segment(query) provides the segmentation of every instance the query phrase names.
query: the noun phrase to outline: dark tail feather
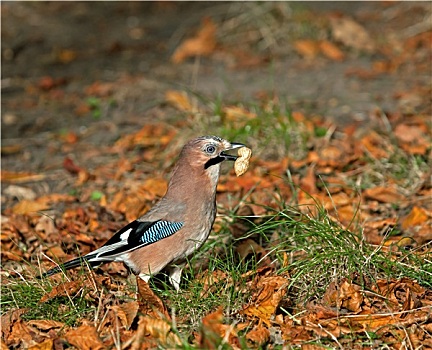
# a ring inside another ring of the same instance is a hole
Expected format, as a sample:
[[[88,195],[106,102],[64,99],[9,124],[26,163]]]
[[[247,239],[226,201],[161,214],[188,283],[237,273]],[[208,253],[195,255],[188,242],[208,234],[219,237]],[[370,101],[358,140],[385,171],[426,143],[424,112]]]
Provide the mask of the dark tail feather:
[[[91,267],[93,268],[101,264],[101,262],[92,262],[87,259],[92,258],[92,256],[87,256],[85,257],[81,257],[77,258],[55,267],[49,270],[42,274],[42,278],[45,278],[64,271],[87,264]]]

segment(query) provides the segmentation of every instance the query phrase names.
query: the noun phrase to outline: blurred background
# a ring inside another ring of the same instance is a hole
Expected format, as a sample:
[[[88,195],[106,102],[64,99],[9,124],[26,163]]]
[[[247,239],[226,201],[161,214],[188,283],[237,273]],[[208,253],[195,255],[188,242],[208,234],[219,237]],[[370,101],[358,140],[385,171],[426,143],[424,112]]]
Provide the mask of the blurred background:
[[[314,113],[345,123],[354,120],[367,123],[370,114],[378,109],[387,112],[401,111],[407,113],[430,112],[430,68],[431,4],[427,2],[217,2],[2,2],[2,117],[3,139],[22,137],[49,130],[86,125],[93,122],[88,97],[104,98],[108,96],[111,103],[103,104],[101,114],[113,122],[142,123],[143,118],[170,118],[162,103],[167,89],[188,89],[211,98],[221,98],[236,102],[256,99],[264,94],[278,96],[288,102],[293,109]],[[188,47],[184,48],[185,41],[199,38]]]

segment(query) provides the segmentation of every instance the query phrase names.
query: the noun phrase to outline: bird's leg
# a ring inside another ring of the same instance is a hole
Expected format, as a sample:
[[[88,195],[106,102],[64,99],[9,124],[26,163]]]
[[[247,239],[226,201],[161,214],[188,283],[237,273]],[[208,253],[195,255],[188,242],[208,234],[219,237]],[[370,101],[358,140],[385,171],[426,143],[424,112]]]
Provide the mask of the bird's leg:
[[[180,282],[182,273],[184,266],[185,265],[177,265],[173,266],[170,266],[167,270],[169,278],[170,283],[173,285],[177,292],[178,291],[180,290]]]

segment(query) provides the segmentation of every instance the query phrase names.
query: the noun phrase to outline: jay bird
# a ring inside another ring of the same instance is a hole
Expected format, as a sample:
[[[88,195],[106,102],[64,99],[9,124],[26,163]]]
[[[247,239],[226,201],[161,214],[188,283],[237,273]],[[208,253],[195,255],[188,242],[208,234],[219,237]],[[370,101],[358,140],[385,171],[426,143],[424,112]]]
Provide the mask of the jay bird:
[[[185,144],[175,165],[166,193],[154,207],[141,217],[122,228],[101,247],[85,255],[62,264],[44,273],[41,277],[46,277],[79,266],[85,262],[92,268],[104,263],[112,261],[121,261],[143,280],[147,283],[151,276],[165,269],[174,288],[178,291],[183,268],[187,259],[193,252],[201,247],[208,237],[216,216],[216,189],[219,177],[221,163],[226,160],[237,160],[237,156],[227,154],[224,152],[245,146],[239,143],[231,143],[221,138],[214,136],[204,136],[192,140]]]

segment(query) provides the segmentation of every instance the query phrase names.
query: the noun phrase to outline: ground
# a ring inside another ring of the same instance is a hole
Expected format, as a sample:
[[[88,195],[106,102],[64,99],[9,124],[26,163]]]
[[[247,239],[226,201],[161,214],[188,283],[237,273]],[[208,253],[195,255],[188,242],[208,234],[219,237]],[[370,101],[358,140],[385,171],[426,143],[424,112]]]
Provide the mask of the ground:
[[[408,339],[411,348],[431,334],[430,318],[422,313],[431,301],[430,249],[431,235],[430,167],[432,3],[428,2],[8,2],[2,3],[2,28],[2,284],[16,286],[9,278],[35,276],[29,265],[53,266],[51,260],[64,260],[98,247],[116,230],[145,211],[164,193],[169,173],[183,142],[200,134],[215,134],[248,144],[254,152],[249,172],[237,179],[228,166],[224,166],[218,197],[220,215],[213,231],[229,235],[210,244],[192,263],[187,278],[205,286],[196,293],[194,282],[184,282],[185,293],[177,297],[169,290],[157,289],[168,310],[156,302],[169,319],[181,305],[186,311],[178,317],[180,333],[160,338],[151,332],[167,326],[137,316],[138,304],[118,302],[116,295],[130,295],[118,285],[106,300],[107,305],[134,316],[122,317],[121,339],[136,349],[144,329],[163,344],[191,343],[210,347],[212,340],[204,330],[219,333],[231,347],[253,346],[309,343],[319,335],[323,345],[344,346],[348,327],[355,330],[350,344],[377,346],[383,342],[399,345]],[[61,313],[48,319],[55,330],[67,324],[66,331],[22,336],[16,326],[41,328],[41,314],[34,316],[18,301],[15,287],[10,287],[13,302],[6,298],[8,329],[1,339],[9,346],[25,347],[50,341],[51,347],[84,346],[73,342],[80,329],[100,346],[114,346],[108,321],[116,318],[111,314],[98,325],[98,334],[90,321],[100,316],[77,311],[70,320]],[[234,273],[211,257],[221,255],[228,241],[244,259],[255,253],[263,259],[252,269]],[[210,298],[221,281],[227,281],[222,293],[247,294],[237,277],[249,286],[250,299],[238,301],[236,317]],[[122,266],[113,265],[96,277],[96,285],[113,290],[112,276],[123,278],[128,274]],[[387,307],[402,316],[370,324],[368,332],[358,315],[384,313]],[[37,298],[49,303],[62,297],[63,284],[57,280]],[[68,282],[72,295],[94,284],[87,282]],[[384,323],[394,325],[398,333],[376,330]],[[353,272],[364,266],[364,256],[371,265],[366,274]],[[280,232],[299,233],[281,244]],[[182,327],[194,330],[193,341],[181,334]],[[301,269],[306,246],[308,266],[315,274]],[[324,267],[342,272],[332,281]],[[305,289],[309,278],[316,296],[312,299]],[[241,218],[252,214],[260,218],[245,225]],[[352,259],[336,255],[339,243]],[[388,305],[372,299],[373,293],[389,299]],[[332,325],[339,311],[352,314]],[[378,261],[381,250],[396,257]],[[358,232],[372,248],[358,244]],[[93,295],[78,301],[94,305]],[[387,283],[381,282],[388,266]],[[271,236],[272,222],[279,223]],[[336,254],[324,255],[323,247]],[[263,266],[277,261],[277,267]]]
[[[77,115],[76,108],[87,87],[97,81],[115,83],[114,92],[117,105],[109,114],[108,120],[116,125],[140,123],[157,118],[165,118],[173,112],[162,109],[161,115],[151,114],[151,107],[160,105],[166,89],[179,87],[191,89],[209,96],[219,96],[234,101],[252,100],[258,92],[270,92],[287,99],[292,106],[342,122],[354,119],[367,123],[370,113],[377,109],[390,112],[398,110],[401,104],[411,104],[407,108],[422,108],[418,96],[411,97],[411,101],[401,100],[398,95],[429,86],[429,76],[427,71],[419,69],[416,64],[407,64],[393,72],[378,74],[369,79],[363,79],[354,72],[371,70],[373,63],[385,57],[376,49],[371,53],[348,52],[342,62],[319,57],[309,61],[292,49],[294,39],[310,28],[295,28],[285,33],[293,39],[287,38],[279,46],[273,45],[270,52],[257,47],[255,53],[268,55],[268,61],[251,67],[234,68],[227,64],[228,58],[190,59],[177,65],[171,63],[170,58],[182,40],[198,27],[204,16],[212,16],[217,20],[225,20],[247,9],[248,4],[228,3],[164,3],[142,2],[120,3],[22,3],[4,2],[2,28],[2,116],[3,136],[4,142],[21,137],[32,138],[46,131],[56,131],[66,128],[90,127],[96,122],[88,115]],[[287,4],[288,11],[311,11],[306,20],[320,22],[323,16],[344,14],[359,20],[378,46],[381,41],[393,39],[395,43],[424,30],[427,25],[428,8],[430,4],[418,2],[402,3],[395,6],[380,2],[337,4],[311,2]],[[37,90],[43,77],[51,77],[58,82],[58,96],[42,96],[29,90],[33,85]],[[239,50],[249,49],[240,45]]]

